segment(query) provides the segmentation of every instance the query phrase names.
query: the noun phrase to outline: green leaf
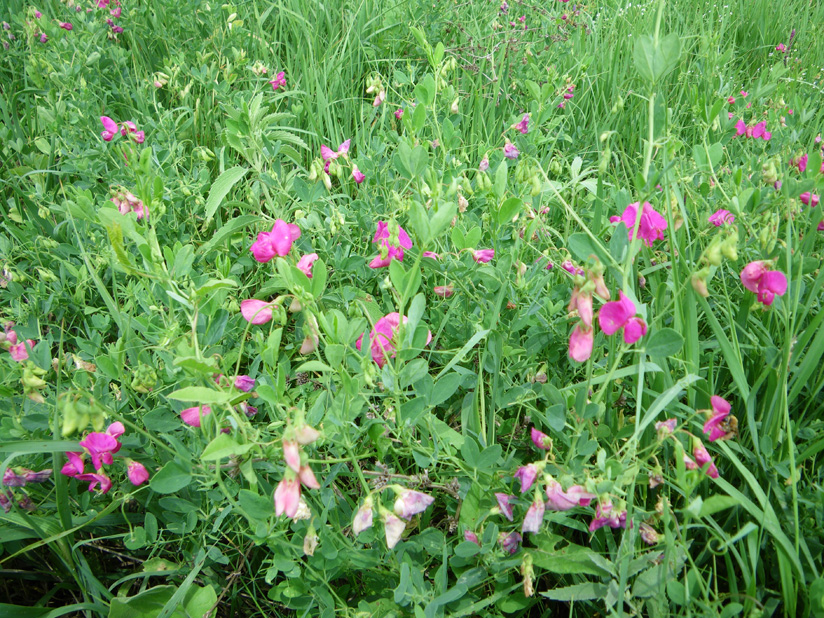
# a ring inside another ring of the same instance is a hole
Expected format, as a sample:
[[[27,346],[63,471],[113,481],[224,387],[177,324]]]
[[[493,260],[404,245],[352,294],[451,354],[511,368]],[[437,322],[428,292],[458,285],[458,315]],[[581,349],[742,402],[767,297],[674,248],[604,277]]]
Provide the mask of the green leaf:
[[[192,402],[203,405],[220,404],[227,402],[231,399],[231,394],[222,392],[206,387],[191,386],[175,391],[167,396],[167,398],[186,402]]]
[[[699,516],[703,517],[707,517],[721,511],[738,505],[738,501],[730,496],[714,495],[703,500],[699,512]]]
[[[430,213],[430,235],[429,241],[436,239],[450,224],[457,213],[457,204],[451,201],[440,204],[435,212]]]
[[[77,451],[81,450],[77,441],[64,440],[50,441],[18,441],[0,442],[0,453],[14,453],[21,454],[44,453],[58,452]]]
[[[500,200],[502,199],[506,189],[508,169],[506,160],[503,160],[496,170],[494,178],[493,189],[495,196]]]
[[[229,169],[223,172],[212,185],[205,207],[205,215],[207,219],[211,219],[222,201],[236,183],[243,178],[249,169],[238,166]]]
[[[636,43],[633,54],[633,61],[640,76],[647,82],[656,83],[676,67],[678,63],[680,54],[680,40],[677,34],[671,33],[659,41],[659,46],[655,47],[653,38],[648,35],[641,35]]]
[[[457,390],[463,380],[463,376],[457,373],[453,372],[442,376],[435,384],[431,392],[429,402],[430,406],[437,406],[449,399]]]
[[[238,444],[232,437],[227,434],[221,433],[205,447],[200,460],[207,461],[215,461],[232,456],[241,455],[249,451],[255,445],[250,443],[242,444]]]
[[[589,582],[554,589],[546,592],[539,593],[545,597],[557,601],[585,601],[589,600],[602,599],[606,596],[607,590],[607,586],[601,583]]]
[[[261,496],[247,489],[241,489],[238,495],[238,499],[241,507],[248,516],[256,520],[264,521],[274,514],[274,505],[272,499],[268,497]]]
[[[180,463],[176,461],[170,461],[163,466],[163,468],[152,476],[150,483],[150,487],[156,492],[162,494],[169,494],[177,492],[187,486],[192,480],[192,476],[189,470]]]
[[[295,371],[296,373],[309,372],[332,372],[334,371],[331,367],[320,361],[312,360],[313,361],[308,361],[299,366]]]
[[[520,198],[512,197],[503,202],[498,212],[498,224],[503,225],[511,221],[516,214],[520,211],[523,202]]]
[[[657,331],[650,336],[646,342],[645,350],[648,355],[659,357],[668,357],[676,354],[682,349],[684,342],[684,337],[671,328],[664,328]]]

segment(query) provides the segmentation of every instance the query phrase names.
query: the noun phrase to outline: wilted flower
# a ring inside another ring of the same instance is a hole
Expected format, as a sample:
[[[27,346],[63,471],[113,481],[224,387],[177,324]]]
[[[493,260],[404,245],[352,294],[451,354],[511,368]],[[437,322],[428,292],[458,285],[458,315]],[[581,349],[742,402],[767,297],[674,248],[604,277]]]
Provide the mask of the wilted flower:
[[[506,158],[512,159],[516,159],[520,153],[516,146],[507,140],[505,145],[503,149],[503,153]]]
[[[522,537],[520,533],[514,531],[509,533],[502,532],[499,534],[498,541],[501,545],[503,549],[513,556],[518,551],[519,545],[522,541]]]
[[[402,108],[398,108],[394,113],[396,119],[400,120],[403,116],[404,112],[404,109]]]
[[[645,523],[641,523],[639,528],[639,532],[642,539],[645,543],[651,546],[657,544],[660,540],[660,536],[649,524]]]
[[[568,490],[563,491],[561,484],[554,479],[548,478],[546,484],[547,506],[550,510],[559,511],[564,511],[569,510],[577,506],[588,506],[596,497],[596,495],[588,492],[580,485],[572,485]]]
[[[364,501],[362,505],[355,514],[352,526],[353,534],[356,538],[363,530],[370,528],[373,524],[373,500],[370,494]]]
[[[625,510],[619,513],[614,507],[610,499],[598,503],[594,519],[589,526],[589,531],[593,532],[604,526],[608,526],[612,528],[626,528],[626,518],[627,514]]]
[[[488,170],[489,168],[489,160],[487,155],[485,155],[480,162],[478,167],[479,171],[484,172]]]
[[[539,532],[543,519],[545,511],[545,504],[539,492],[536,490],[534,499],[527,512],[524,518],[522,526],[522,533],[531,532],[535,533]]]
[[[663,439],[667,436],[673,433],[677,425],[677,418],[672,418],[665,421],[660,421],[655,423],[655,428],[658,433],[659,439]]]
[[[474,543],[479,546],[481,545],[479,538],[475,532],[468,530],[464,530],[464,540]]]
[[[529,490],[532,486],[542,468],[542,467],[535,463],[532,463],[519,467],[516,471],[513,476],[520,481],[521,487],[521,493],[524,493]]]
[[[413,516],[424,511],[429,506],[434,502],[434,498],[424,493],[396,486],[394,488],[398,496],[394,504],[394,513],[404,519],[408,520]]]
[[[397,544],[401,537],[406,526],[405,522],[390,511],[383,508],[381,514],[385,529],[385,534],[387,545],[391,550]]]
[[[527,134],[529,129],[528,128],[530,117],[528,113],[524,114],[520,122],[512,126],[523,134]]]
[[[451,297],[454,293],[454,287],[450,284],[443,286],[435,286],[432,291],[438,296],[443,298],[447,298]]]
[[[510,501],[514,499],[514,496],[504,493],[499,492],[494,494],[496,498],[498,504],[498,508],[500,511],[510,522],[513,521],[513,513],[512,508]]]
[[[71,23],[67,22],[57,22],[59,23],[59,27],[65,30],[70,31],[74,28],[73,27]]]
[[[300,457],[300,451],[298,443],[295,441],[283,439],[282,444],[284,456],[286,464],[296,473],[300,471],[301,464]]]

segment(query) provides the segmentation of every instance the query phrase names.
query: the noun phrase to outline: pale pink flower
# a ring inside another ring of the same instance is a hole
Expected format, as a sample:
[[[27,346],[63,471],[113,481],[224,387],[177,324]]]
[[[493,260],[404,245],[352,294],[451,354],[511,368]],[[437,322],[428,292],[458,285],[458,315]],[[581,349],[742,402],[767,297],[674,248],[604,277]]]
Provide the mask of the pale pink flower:
[[[422,255],[422,257],[428,258],[436,260],[439,260],[440,258],[439,254],[436,253],[431,251],[424,251]]]
[[[598,496],[588,492],[581,485],[574,485],[563,491],[561,484],[553,479],[548,479],[545,490],[547,497],[547,501],[546,505],[550,510],[559,511],[566,511],[579,506],[588,506]]]
[[[718,396],[712,395],[711,402],[713,412],[710,418],[705,423],[703,427],[703,432],[709,435],[709,441],[712,442],[724,437],[727,433],[720,426],[728,416],[730,414],[731,406],[726,400]]]
[[[492,249],[482,249],[478,250],[472,249],[470,251],[473,258],[477,263],[488,263],[493,259],[495,255],[495,251]]]
[[[503,153],[506,158],[511,159],[516,159],[520,153],[516,146],[507,140],[505,145],[503,149]]]
[[[285,71],[279,71],[276,75],[274,80],[269,81],[269,82],[275,92],[277,90],[281,87],[286,85],[285,75]]]
[[[300,457],[300,451],[299,446],[296,441],[288,440],[283,440],[282,444],[285,462],[296,473],[300,471],[301,464]]]
[[[616,216],[611,217],[610,221],[614,223],[623,221],[628,231],[628,238],[632,242],[636,221],[640,217],[640,222],[638,228],[638,235],[645,243],[649,247],[653,246],[654,241],[664,239],[663,231],[667,228],[667,222],[665,218],[653,208],[649,202],[644,202],[641,213],[639,215],[638,208],[640,203],[636,202],[628,205],[620,217]]]
[[[138,486],[147,481],[149,477],[149,473],[143,464],[130,460],[127,464],[127,474],[130,481],[133,485]]]
[[[531,488],[537,477],[540,470],[533,462],[519,467],[516,471],[513,476],[520,481],[521,489],[522,494],[526,492]]]
[[[449,284],[444,286],[435,286],[432,291],[438,296],[443,298],[447,298],[451,297],[454,293],[454,289],[453,285]]]
[[[370,349],[373,360],[377,363],[379,367],[383,367],[386,363],[388,358],[394,358],[396,351],[396,336],[398,332],[401,321],[401,316],[397,312],[393,312],[378,320],[369,335],[370,345]],[[363,333],[356,343],[357,350],[361,350]],[[432,337],[431,332],[429,332],[427,338],[426,345],[430,344]],[[408,316],[403,316],[403,322],[405,325],[408,320]]]
[[[589,329],[592,325],[593,312],[592,299],[592,294],[588,291],[583,293],[577,284],[573,289],[570,302],[568,306],[568,312],[571,313],[577,311],[578,315],[585,326]]]
[[[356,537],[364,530],[370,528],[373,524],[373,500],[370,494],[364,501],[362,505],[355,514],[352,526],[353,535]]]
[[[34,348],[36,341],[29,339],[20,342],[15,345],[11,345],[8,350],[13,360],[20,362],[27,360],[29,357],[26,345],[28,344],[29,348]]]
[[[510,501],[514,499],[514,496],[504,493],[499,492],[494,494],[496,498],[500,512],[511,522],[513,521],[513,513],[512,508]]]
[[[237,375],[234,380],[234,387],[244,392],[250,392],[254,388],[256,380],[252,378],[247,375]]]
[[[309,489],[319,489],[320,485],[315,476],[311,468],[307,465],[302,465],[298,473],[299,478],[302,484]]]
[[[203,405],[189,408],[182,410],[180,413],[181,420],[186,424],[193,427],[200,427],[202,418],[211,414],[211,410],[210,406]]]
[[[242,315],[249,323],[258,325],[267,323],[273,319],[272,304],[264,301],[253,299],[245,299],[240,305]]]
[[[478,167],[479,171],[484,172],[488,170],[489,168],[489,161],[488,156],[485,155],[480,162]]]
[[[337,151],[334,151],[330,148],[324,145],[321,145],[321,155],[323,160],[327,162],[334,160],[341,156],[347,155],[349,151],[351,140],[348,139],[341,143]]]
[[[693,452],[697,466],[702,468],[707,464],[706,474],[713,479],[719,478],[719,473],[709,453],[701,442],[697,442],[694,447]]]
[[[382,513],[382,518],[385,528],[385,534],[387,545],[391,550],[396,545],[401,538],[406,526],[405,522],[390,511],[384,510]]]
[[[297,268],[303,272],[308,278],[312,279],[312,272],[313,264],[319,257],[317,253],[312,253],[304,255],[298,260],[297,264]]]
[[[511,555],[513,555],[517,552],[522,539],[521,534],[515,531],[508,533],[503,532],[499,533],[498,541],[503,549]]]
[[[298,510],[300,500],[301,488],[300,483],[294,473],[287,469],[286,474],[275,489],[274,496],[274,503],[276,516],[280,516],[284,514],[289,518],[294,518]]]
[[[545,504],[540,495],[536,493],[534,501],[530,506],[524,518],[522,525],[522,533],[530,532],[535,533],[539,532],[545,513]]]
[[[594,341],[594,331],[591,327],[587,327],[580,321],[574,328],[570,336],[568,354],[571,359],[577,362],[584,362],[590,358],[592,352]]]
[[[394,504],[394,513],[401,518],[408,520],[413,516],[422,512],[434,502],[434,498],[424,493],[417,491],[403,488],[396,500]]]
[[[307,445],[316,441],[321,435],[319,431],[312,427],[306,424],[304,424],[295,429],[295,438],[299,445]]]
[[[715,212],[709,217],[709,222],[716,226],[716,227],[720,227],[726,224],[730,225],[734,223],[735,217],[728,210],[720,209]]]

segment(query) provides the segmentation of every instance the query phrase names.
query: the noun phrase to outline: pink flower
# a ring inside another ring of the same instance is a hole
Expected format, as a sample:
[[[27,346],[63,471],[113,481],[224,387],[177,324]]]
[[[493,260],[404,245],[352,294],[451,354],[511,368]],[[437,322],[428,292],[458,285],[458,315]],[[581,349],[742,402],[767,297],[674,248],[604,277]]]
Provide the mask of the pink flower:
[[[84,453],[66,452],[67,461],[61,470],[61,474],[72,477],[75,477],[84,473]]]
[[[193,427],[200,427],[202,418],[211,414],[211,410],[210,406],[202,405],[204,406],[198,406],[185,409],[180,412],[181,419],[184,423]]]
[[[302,465],[298,473],[299,478],[302,484],[309,489],[319,489],[320,485],[315,476],[311,468],[307,465]]]
[[[575,266],[571,260],[564,260],[561,265],[562,269],[574,275],[584,275],[584,270]]]
[[[530,435],[533,442],[538,449],[546,450],[550,450],[552,447],[552,440],[550,437],[533,427],[532,426]]]
[[[513,514],[512,507],[510,503],[514,496],[504,493],[498,493],[494,494],[496,498],[500,512],[511,522],[513,521]]]
[[[394,504],[394,513],[399,517],[408,520],[413,516],[424,511],[434,502],[434,498],[424,493],[403,488],[396,500]]]
[[[726,224],[733,224],[736,218],[728,211],[723,209],[719,209],[709,217],[709,222],[716,226],[716,227],[720,227]]]
[[[545,503],[538,493],[536,495],[534,501],[530,506],[524,518],[522,525],[522,533],[530,532],[535,533],[539,532],[545,513]]]
[[[338,157],[346,155],[349,151],[351,140],[348,139],[341,143],[336,153],[325,145],[321,145],[321,155],[324,161],[329,161],[337,159]]]
[[[604,304],[598,314],[599,325],[604,334],[611,335],[622,329],[625,343],[631,345],[646,334],[647,330],[646,324],[642,319],[633,317],[636,312],[635,304],[619,290],[619,300],[609,302]]]
[[[709,435],[709,441],[713,442],[725,436],[726,432],[720,426],[730,413],[731,405],[721,397],[713,395],[711,401],[713,412],[709,420],[706,421],[703,427],[703,432]]]
[[[805,152],[799,159],[792,159],[790,165],[796,167],[800,173],[804,173],[806,171],[808,160],[808,156]]]
[[[284,514],[289,518],[293,518],[297,512],[300,501],[301,487],[300,483],[293,472],[287,470],[286,474],[275,489],[274,496],[274,503],[276,515],[278,517]]]
[[[35,18],[40,19],[42,16],[41,12],[39,10],[35,10],[34,12]]]
[[[45,43],[48,41],[48,37],[45,33],[41,33],[39,39],[39,40],[41,43]]]
[[[122,7],[118,6],[114,9],[110,10],[110,15],[115,18],[119,18],[121,15],[121,8]]]
[[[779,43],[776,47],[776,51],[782,52],[782,53],[786,51],[786,48],[784,44],[783,43]]]
[[[370,528],[373,524],[373,500],[371,496],[368,496],[362,505],[355,514],[352,526],[353,535],[356,537],[364,530]]]
[[[401,321],[401,317],[399,313],[393,312],[378,320],[369,335],[370,343],[370,349],[373,360],[382,368],[386,364],[387,358],[394,358],[396,349],[395,339],[398,332]],[[357,350],[361,350],[363,333],[356,343]],[[427,338],[427,346],[431,341],[432,337],[429,331]],[[406,324],[408,320],[408,316],[403,316],[403,323]]]
[[[26,345],[28,344],[29,348],[33,348],[35,345],[35,340],[28,339],[24,341],[10,346],[8,350],[13,360],[20,362],[27,360],[29,357]]]
[[[402,108],[398,108],[394,113],[396,119],[400,120],[403,116],[404,112],[404,109]]]
[[[361,173],[357,165],[353,164],[352,169],[352,176],[354,180],[355,180],[357,184],[361,184],[365,178],[365,174]]]
[[[495,251],[492,249],[483,249],[479,250],[471,249],[470,251],[473,258],[477,263],[488,263],[493,259],[495,255]]]
[[[276,75],[274,80],[269,81],[270,85],[272,85],[273,91],[275,91],[282,86],[286,85],[285,75],[285,71],[279,71]]]
[[[740,93],[743,98],[746,98],[749,94],[749,93],[743,90],[741,90]]]
[[[593,310],[592,303],[592,295],[590,291],[582,292],[577,284],[573,289],[570,302],[568,306],[568,312],[571,313],[577,311],[578,315],[586,328],[590,328],[592,325]]]
[[[520,533],[513,531],[508,534],[502,531],[499,535],[498,540],[504,550],[513,556],[518,551],[519,545],[522,541],[522,537]]]
[[[385,534],[387,545],[391,550],[398,543],[405,529],[406,525],[404,521],[388,510],[384,510],[382,513],[382,518],[385,528]]]
[[[772,304],[775,295],[783,296],[787,289],[788,284],[785,274],[779,271],[772,271],[768,269],[770,262],[766,261],[755,261],[750,263],[741,271],[740,275],[741,281],[745,288],[757,294],[758,301],[768,306]]]
[[[256,380],[252,378],[247,375],[237,375],[234,380],[234,384],[235,388],[244,392],[250,392],[254,388]]]
[[[468,530],[464,530],[464,537],[465,541],[474,543],[479,546],[481,545],[479,538],[475,532]]]
[[[130,481],[133,485],[138,486],[147,481],[149,477],[148,471],[143,464],[133,461],[129,461],[127,465],[127,474]]]
[[[290,251],[294,241],[301,236],[301,232],[298,226],[294,224],[288,224],[281,219],[277,219],[271,231],[259,233],[257,239],[250,248],[251,251],[258,262],[264,263],[269,261],[277,255],[282,257],[287,255]]]
[[[650,248],[655,240],[664,240],[663,230],[667,229],[667,221],[662,215],[655,211],[649,202],[644,202],[642,211],[640,214],[640,221],[638,229],[638,234],[644,241],[647,246]],[[628,231],[628,238],[632,242],[635,225],[639,216],[638,209],[640,204],[636,202],[628,205],[620,217],[611,217],[609,221],[614,222],[623,221]]]
[[[59,23],[59,27],[68,31],[71,31],[73,28],[72,24],[68,22],[57,22]]]
[[[529,113],[524,114],[520,122],[514,125],[513,125],[520,133],[524,134],[528,134],[528,126],[530,118]]]
[[[570,336],[568,354],[570,358],[577,362],[584,362],[590,358],[592,352],[594,340],[594,331],[591,327],[587,327],[579,322],[573,330]]]
[[[103,464],[110,465],[113,463],[113,453],[120,449],[120,445],[116,438],[107,433],[97,432],[93,432],[87,435],[85,439],[79,442],[80,446],[84,448],[90,455],[94,469],[99,471]]]
[[[295,438],[299,445],[306,445],[314,443],[321,435],[319,431],[312,427],[306,424],[304,424],[295,429]]]
[[[655,423],[655,428],[658,433],[659,439],[662,439],[667,436],[672,434],[675,430],[677,425],[677,418],[672,418],[664,421],[660,421]]]
[[[296,441],[288,440],[283,440],[282,444],[285,462],[295,473],[299,472],[301,467],[300,452],[299,446]]]
[[[397,226],[397,239],[391,238],[388,222],[383,221],[378,221],[377,228],[372,243],[378,245],[380,251],[379,255],[375,257],[369,265],[370,268],[379,268],[388,266],[393,258],[403,262],[404,253],[404,249],[410,249],[413,245],[411,239],[406,232],[401,226]]]
[[[703,468],[703,466],[708,465],[706,472],[707,475],[712,478],[719,478],[719,473],[711,457],[702,443],[698,442],[694,447],[693,452],[697,465]]]
[[[811,192],[804,192],[799,197],[800,201],[804,204],[813,207],[817,207],[820,197],[816,194],[811,194]]]
[[[733,104],[735,103],[735,99],[733,96],[729,96],[731,97],[728,97],[727,102],[732,105]]]
[[[589,527],[591,533],[606,525],[612,528],[626,527],[626,511],[616,512],[610,499],[599,503],[596,507],[596,511],[595,516]]]
[[[311,253],[303,256],[298,260],[297,264],[297,268],[303,272],[308,278],[312,279],[312,272],[313,264],[319,257],[317,253]]]
[[[563,98],[566,100],[569,100],[573,98],[574,96],[574,94],[569,92],[567,92],[563,94]]]
[[[438,296],[443,298],[447,298],[451,297],[454,293],[454,288],[451,284],[443,286],[435,286],[432,291]]]
[[[108,492],[111,489],[112,485],[111,479],[106,475],[102,473],[89,473],[85,474],[81,474],[74,477],[78,480],[91,482],[88,489],[90,491],[94,491],[99,484],[101,488],[99,493],[104,494]]]
[[[478,167],[479,171],[484,172],[488,170],[489,168],[489,161],[488,156],[485,155],[480,162]]]
[[[273,319],[272,304],[264,301],[252,299],[247,299],[242,301],[240,306],[243,317],[252,324],[258,325],[267,323]]]
[[[563,491],[561,484],[552,479],[546,484],[547,506],[550,510],[559,511],[566,511],[578,506],[588,506],[596,497],[596,495],[585,491],[580,485],[573,485],[567,491]]]
[[[436,253],[431,251],[424,251],[422,255],[422,257],[428,258],[436,260],[439,260],[440,258],[439,254]]]
[[[102,138],[107,142],[111,141],[114,136],[118,131],[118,127],[117,123],[110,118],[106,116],[101,116],[100,118],[102,125],[103,123],[104,130],[101,134]]]
[[[535,463],[531,463],[520,467],[516,471],[513,476],[520,481],[522,494],[529,490],[538,476],[539,470]]]
[[[511,159],[516,159],[520,153],[516,146],[507,140],[505,145],[503,149],[503,153],[506,158]]]
[[[752,138],[761,138],[767,141],[771,138],[771,133],[766,130],[766,120],[758,123],[753,127],[752,132]]]

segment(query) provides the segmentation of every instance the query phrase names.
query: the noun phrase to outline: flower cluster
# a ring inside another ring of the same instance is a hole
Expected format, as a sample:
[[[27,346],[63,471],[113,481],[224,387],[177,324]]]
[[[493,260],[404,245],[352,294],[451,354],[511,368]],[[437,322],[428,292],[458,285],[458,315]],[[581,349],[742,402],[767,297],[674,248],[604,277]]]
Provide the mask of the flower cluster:
[[[313,443],[320,437],[320,432],[299,420],[299,424],[287,428],[282,441],[284,459],[287,466],[284,476],[276,488],[274,495],[274,501],[275,511],[277,516],[284,514],[290,518],[295,518],[298,513],[301,502],[301,484],[309,489],[319,489],[320,485],[311,469],[306,462],[306,455],[302,451],[301,447]]]
[[[766,141],[770,140],[772,136],[771,132],[767,131],[766,126],[766,121],[762,121],[752,126],[746,124],[743,120],[739,119],[736,125],[736,135],[733,137],[743,136],[750,138],[760,138]]]
[[[115,205],[120,213],[125,215],[131,212],[135,213],[138,220],[148,217],[148,209],[141,200],[128,191],[122,188],[115,192],[111,200]]]
[[[782,271],[770,270],[771,261],[755,261],[748,264],[740,273],[740,279],[745,288],[757,294],[758,301],[767,306],[772,305],[775,296],[783,296],[786,292],[788,285],[787,277]]]
[[[402,262],[404,257],[404,249],[411,249],[413,245],[412,240],[404,229],[393,222],[389,223],[380,220],[371,243],[378,245],[379,255],[372,259],[368,267],[373,269],[387,267],[391,263],[392,259],[396,259]]]
[[[422,492],[405,488],[399,485],[386,485],[381,490],[390,489],[395,493],[396,497],[392,512],[378,501],[378,512],[384,525],[385,536],[387,545],[390,549],[394,548],[400,539],[406,527],[406,523],[414,516],[419,514],[426,510],[434,501],[433,497]],[[353,535],[356,537],[365,530],[372,527],[374,519],[375,498],[370,493],[355,514],[352,526]]]
[[[0,347],[7,349],[12,359],[18,362],[26,361],[29,358],[28,349],[32,349],[36,344],[35,340],[29,339],[19,342],[17,334],[13,329],[15,323],[11,322],[7,322],[4,326],[4,332],[0,334]]]
[[[126,432],[122,423],[116,422],[110,425],[105,432],[91,432],[78,444],[85,449],[81,452],[66,452],[68,462],[62,467],[61,473],[77,480],[89,482],[89,491],[93,491],[100,485],[99,492],[105,494],[112,488],[112,482],[104,467],[114,464],[114,455],[120,450],[122,445],[117,439]],[[132,484],[138,486],[147,481],[149,477],[149,473],[143,464],[126,458],[127,468],[127,476]],[[85,459],[87,455],[91,460],[93,472],[85,472]]]
[[[124,137],[129,137],[139,144],[144,143],[145,136],[143,131],[137,131],[136,124],[128,120],[119,125],[114,120],[107,116],[101,116],[100,119],[105,131],[101,131],[101,136],[106,143],[110,141],[119,133]]]

